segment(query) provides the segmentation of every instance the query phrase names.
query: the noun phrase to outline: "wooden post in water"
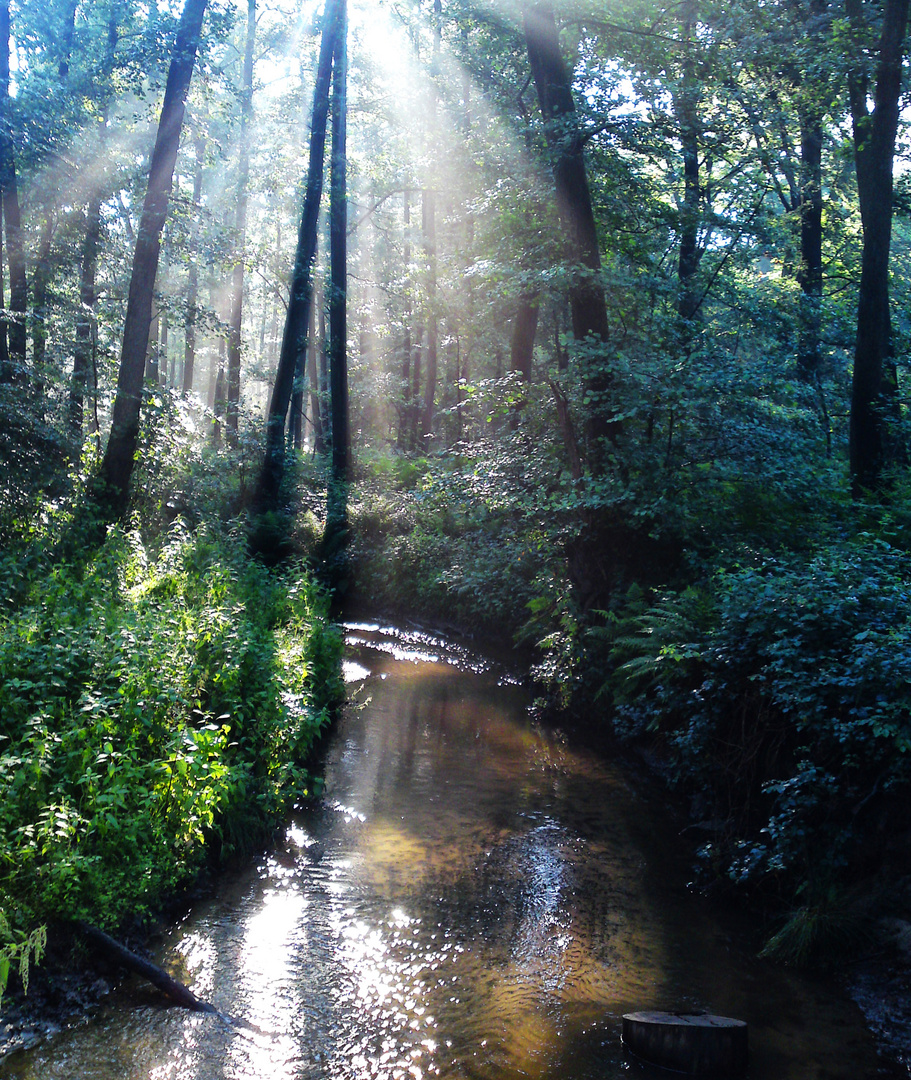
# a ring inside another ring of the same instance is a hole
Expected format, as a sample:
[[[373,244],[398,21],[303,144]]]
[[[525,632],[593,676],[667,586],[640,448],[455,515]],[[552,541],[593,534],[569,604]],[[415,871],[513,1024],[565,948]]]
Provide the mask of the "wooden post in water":
[[[622,1042],[635,1055],[654,1064],[694,1076],[721,1076],[729,1078],[739,1075],[746,1069],[748,1053],[748,1030],[746,1022],[726,1017],[708,1014],[681,1014],[662,1012],[638,1012],[623,1015]]]

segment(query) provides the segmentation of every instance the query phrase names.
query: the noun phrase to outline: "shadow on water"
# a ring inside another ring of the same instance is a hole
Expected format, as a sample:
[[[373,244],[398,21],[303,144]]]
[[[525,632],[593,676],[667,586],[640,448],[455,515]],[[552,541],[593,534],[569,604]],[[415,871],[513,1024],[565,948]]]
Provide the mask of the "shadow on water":
[[[0,1077],[147,1080],[442,1078],[603,1078],[668,1076],[626,1056],[619,1040],[622,1012],[643,1008],[702,1009],[745,1018],[751,1029],[750,1080],[875,1077],[876,1056],[857,1010],[826,987],[755,961],[681,887],[681,853],[661,807],[628,782],[621,769],[527,723],[525,694],[471,656],[427,637],[352,624],[346,668],[353,698],[327,748],[325,793],[319,804],[293,816],[280,847],[195,910],[162,947],[160,956],[201,995],[243,1024],[167,1009],[143,989],[127,985],[94,1020],[0,1063]]]

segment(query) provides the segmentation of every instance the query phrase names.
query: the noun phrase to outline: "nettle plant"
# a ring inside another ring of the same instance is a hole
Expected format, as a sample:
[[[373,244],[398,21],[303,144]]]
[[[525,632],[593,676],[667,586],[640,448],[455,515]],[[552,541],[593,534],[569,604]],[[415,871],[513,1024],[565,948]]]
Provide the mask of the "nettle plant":
[[[263,836],[283,810],[310,789],[306,758],[340,693],[340,641],[327,619],[327,599],[298,571],[283,579],[247,558],[240,542],[200,529],[194,535],[176,526],[157,552],[148,551],[138,536],[113,529],[104,545],[86,561],[61,564],[35,578],[26,602],[0,620],[0,899],[15,926],[26,928],[46,918],[83,918],[109,926],[154,907],[166,894],[190,881],[211,852],[243,849]]]

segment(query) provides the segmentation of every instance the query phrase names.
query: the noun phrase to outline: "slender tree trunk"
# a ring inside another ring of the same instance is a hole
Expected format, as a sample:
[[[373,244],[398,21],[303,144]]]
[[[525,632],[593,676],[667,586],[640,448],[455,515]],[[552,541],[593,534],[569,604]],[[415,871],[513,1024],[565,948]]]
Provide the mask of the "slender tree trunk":
[[[169,322],[167,308],[162,308],[159,321],[159,346],[158,355],[159,381],[161,385],[165,386],[173,383],[173,360],[170,360],[170,380],[169,376]]]
[[[228,344],[227,400],[227,439],[232,446],[237,446],[239,409],[245,250],[249,171],[249,138],[252,115],[253,75],[256,17],[256,0],[248,0],[247,26],[244,61],[243,93],[240,128],[238,179],[236,211],[235,238],[236,249],[232,278],[230,325]]]
[[[698,237],[702,203],[699,161],[699,132],[697,107],[699,91],[695,63],[696,0],[686,0],[682,13],[682,35],[686,54],[683,64],[682,85],[673,98],[678,125],[684,176],[684,191],[680,225],[680,245],[678,261],[678,315],[682,325],[682,335],[685,341],[690,337],[690,324],[697,314],[699,305],[695,278],[701,259]]]
[[[419,410],[422,368],[422,356],[424,336],[424,327],[420,325],[415,328],[412,353],[412,405],[410,421],[410,441],[412,448],[418,448]]]
[[[185,398],[192,392],[195,373],[196,341],[196,331],[198,316],[198,294],[199,290],[198,267],[199,244],[198,225],[201,203],[203,175],[206,148],[205,139],[200,129],[195,129],[193,133],[195,164],[193,188],[193,208],[194,212],[191,236],[191,247],[187,279],[184,363],[182,386],[182,394]]]
[[[4,317],[7,327],[10,362],[13,379],[26,382],[27,327],[28,289],[11,122],[11,110],[9,90],[10,34],[9,0],[0,0],[0,192],[2,196],[2,211],[5,227],[10,283],[9,314]]]
[[[254,511],[262,513],[275,508],[284,471],[284,430],[300,351],[305,349],[309,307],[312,290],[312,267],[317,245],[317,227],[323,183],[323,170],[332,62],[340,27],[342,9],[340,0],[327,0],[312,114],[307,186],[298,240],[285,325],[275,382],[269,406],[266,449],[254,500]]]
[[[144,380],[157,383],[159,379],[159,368],[158,364],[159,352],[160,324],[160,307],[156,307],[150,324],[144,372]]]
[[[47,334],[47,321],[50,285],[52,273],[51,257],[54,229],[53,210],[46,206],[33,274],[33,303],[32,358],[36,381],[42,382],[42,373],[46,358]]]
[[[315,349],[315,309],[312,296],[308,317],[307,346],[300,358],[291,405],[291,434],[293,449],[300,450],[304,447],[305,435],[306,403],[308,395],[308,384],[311,403],[319,403],[311,378],[311,371],[315,377],[316,370]]]
[[[427,306],[425,324],[425,353],[424,398],[420,422],[421,435],[425,440],[432,435],[435,397],[438,372],[438,349],[439,337],[436,307],[437,285],[436,250],[436,191],[427,187],[422,194],[422,225],[424,249],[427,266],[426,288],[427,294]]]
[[[799,198],[800,220],[801,257],[797,278],[801,287],[800,320],[798,335],[798,372],[805,381],[813,382],[817,379],[821,363],[820,345],[823,275],[822,252],[822,166],[823,122],[820,110],[804,106],[800,114],[801,140],[800,190]]]
[[[314,289],[310,310],[307,348],[308,366],[308,379],[310,387],[310,399],[311,421],[313,432],[313,450],[316,455],[324,455],[326,447],[322,413],[320,380],[318,363],[319,339],[317,332],[317,313],[319,290]]]
[[[348,477],[350,446],[347,358],[347,11],[346,0],[342,0],[342,10],[333,63],[331,172],[330,177],[330,271],[329,336],[330,350],[329,354],[332,430],[332,474],[336,484],[344,484]]]
[[[901,455],[897,448],[888,444],[887,422],[897,403],[897,381],[891,359],[891,329],[889,303],[889,259],[891,238],[894,152],[899,116],[905,35],[908,21],[909,0],[886,0],[883,11],[872,114],[868,109],[868,81],[860,65],[849,72],[849,88],[853,123],[856,167],[863,231],[863,248],[850,419],[849,441],[852,487],[856,497],[880,486],[884,467]],[[853,27],[860,29],[864,13],[861,0],[846,0],[846,10]]]
[[[520,373],[526,385],[531,382],[533,353],[539,315],[539,293],[524,293],[520,298],[512,329],[510,353],[510,370]],[[510,428],[517,431],[521,411],[524,405],[524,398],[518,402],[512,410],[510,418]]]
[[[14,377],[10,360],[7,333],[7,323],[0,318],[0,384],[10,383]],[[2,244],[0,244],[0,311],[4,310],[3,252]],[[0,233],[2,233],[2,200],[0,200]]]
[[[560,50],[552,3],[538,1],[524,6],[524,27],[527,50],[553,164],[557,209],[566,237],[566,251],[575,271],[570,289],[573,335],[577,342],[591,341],[592,346],[583,367],[586,392],[591,402],[586,425],[590,467],[595,475],[603,471],[604,439],[616,437],[617,422],[611,419],[610,374],[597,346],[608,339],[608,319],[603,285],[600,279],[601,265],[599,245],[583,155],[584,144],[574,106],[569,75]]]
[[[421,431],[425,440],[432,435],[438,367],[439,335],[437,307],[437,233],[436,212],[437,192],[432,183],[423,193],[422,216],[425,255],[427,262],[427,294],[428,304],[426,324],[426,367],[423,412],[421,422]],[[435,80],[439,74],[441,39],[442,7],[441,0],[433,0],[433,25],[432,88],[430,94],[430,119],[429,128],[431,145],[435,144],[437,137],[437,96]]]
[[[102,487],[96,490],[96,497],[109,521],[123,516],[127,506],[130,480],[138,438],[143,376],[151,322],[155,280],[159,261],[161,235],[166,216],[176,160],[188,89],[195,64],[206,0],[186,0],[175,40],[155,145],[151,159],[148,184],[134,256],[126,313],[117,390],[113,409],[111,432],[99,474]]]
[[[402,351],[402,392],[398,444],[401,450],[413,450],[411,413],[412,409],[411,362],[412,358],[411,324],[412,316],[412,295],[410,218],[410,192],[406,187],[403,197],[403,257],[405,294],[404,299],[404,321]]]
[[[84,401],[92,355],[95,332],[96,281],[101,235],[101,194],[95,194],[89,201],[85,216],[85,224],[80,273],[80,302],[75,331],[75,343],[72,380],[69,397],[69,425],[72,436],[77,441],[81,439],[84,421]]]

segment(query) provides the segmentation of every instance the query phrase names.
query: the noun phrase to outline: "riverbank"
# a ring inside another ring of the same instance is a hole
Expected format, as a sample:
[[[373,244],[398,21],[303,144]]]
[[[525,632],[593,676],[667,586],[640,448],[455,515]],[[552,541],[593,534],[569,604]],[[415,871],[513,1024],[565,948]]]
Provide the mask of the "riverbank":
[[[0,619],[0,906],[8,922],[4,946],[11,953],[40,925],[52,927],[52,947],[61,948],[53,928],[80,920],[118,934],[128,933],[195,886],[201,873],[264,842],[291,806],[311,792],[308,758],[341,695],[341,639],[329,618],[329,600],[300,566],[271,571],[248,557],[242,538],[201,527],[192,534],[178,525],[152,545],[137,534],[112,529],[102,547],[71,558],[32,559],[17,580],[18,597]],[[10,556],[0,569],[9,577],[17,570]]]
[[[97,1080],[158,1075],[165,1066],[183,1076],[317,1076],[339,1080],[385,1077],[416,1062],[427,1075],[571,1076],[576,1080],[624,1075],[619,1015],[638,1007],[701,1007],[748,1019],[755,1037],[752,1080],[870,1077],[877,1074],[876,1057],[857,1010],[830,982],[798,976],[757,958],[703,900],[682,887],[686,858],[661,789],[620,762],[593,754],[569,733],[548,729],[528,716],[529,695],[505,672],[493,670],[468,649],[453,649],[426,633],[397,631],[366,620],[350,627],[347,666],[356,707],[344,710],[326,743],[324,796],[288,819],[276,845],[219,885],[164,937],[154,955],[218,1008],[263,1032],[261,1040],[179,1009],[164,1009],[146,993],[122,989],[109,997],[95,1018],[4,1064],[4,1080],[54,1080],[65,1075]]]

